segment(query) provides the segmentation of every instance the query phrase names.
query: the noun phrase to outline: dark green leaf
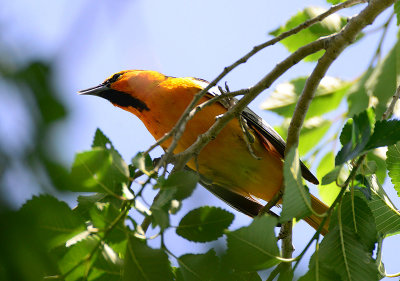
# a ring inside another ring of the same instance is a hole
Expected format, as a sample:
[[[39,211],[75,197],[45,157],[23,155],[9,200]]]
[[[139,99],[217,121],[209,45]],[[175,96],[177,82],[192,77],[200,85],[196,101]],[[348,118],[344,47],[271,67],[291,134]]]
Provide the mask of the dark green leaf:
[[[204,254],[187,254],[182,256],[178,258],[178,260],[183,277],[185,281],[199,281],[216,280],[215,278],[218,273],[220,265],[219,259],[215,253],[213,249]]]
[[[347,22],[346,18],[342,17],[341,18],[338,14],[334,14],[320,22],[289,37],[280,42],[292,53],[300,47],[312,42],[321,37],[329,35],[339,31]],[[295,27],[304,22],[321,14],[327,10],[317,7],[308,7],[299,12],[289,20],[286,24],[271,32],[270,33],[271,35],[276,36]],[[306,58],[306,61],[315,61],[322,55],[321,51]]]
[[[314,276],[322,276],[321,280],[365,280],[367,281],[378,280],[378,271],[375,263],[370,254],[354,232],[347,225],[341,225],[329,231],[320,245],[319,251],[314,253],[309,263],[310,272],[300,280],[317,280],[312,278]],[[340,278],[335,278],[335,275],[340,275]]]
[[[143,280],[172,281],[173,279],[172,269],[166,253],[160,249],[153,249],[147,246],[144,241],[142,241],[134,237],[130,236],[128,242],[127,251],[125,257],[124,265],[123,280]]]
[[[285,191],[283,196],[283,200],[282,209],[280,220],[281,222],[285,222],[290,220],[294,218],[298,219],[298,220],[310,214],[311,206],[311,201],[310,196],[308,192],[304,187],[302,180],[299,157],[297,149],[291,149],[285,158],[284,165],[284,181]]]
[[[333,182],[335,182],[338,177],[341,171],[342,167],[343,166],[336,166],[335,168],[328,173],[322,178],[321,185],[327,185]]]
[[[376,122],[374,131],[367,144],[365,150],[368,150],[384,146],[387,146],[395,144],[400,140],[400,120],[381,120]]]
[[[340,138],[341,142],[343,142],[343,146],[336,156],[335,163],[336,166],[340,165],[349,160],[355,158],[365,151],[371,135],[373,129],[375,118],[373,109],[371,108],[353,117],[353,121],[349,120],[342,131]],[[351,131],[348,129],[350,126],[351,123],[352,130]]]
[[[86,229],[84,222],[78,215],[74,213],[65,202],[60,201],[49,195],[42,195],[38,197],[34,196],[33,198],[23,205],[20,211],[23,216],[28,220],[32,220],[36,221],[36,226],[35,228],[43,239],[43,240],[47,242],[47,246],[50,248],[61,245],[74,236]]]
[[[322,183],[318,186],[319,194],[323,201],[329,205],[331,205],[334,201],[340,191],[340,187],[337,187],[336,180],[339,176],[339,183],[342,179],[342,175],[340,166],[334,168],[334,170],[331,170],[334,165],[334,156],[332,152],[328,152],[321,160],[318,166],[317,171],[317,177],[322,179]]]
[[[95,134],[92,145],[92,148],[99,147],[110,150],[112,150],[116,151],[112,143],[108,137],[98,128],[97,127]]]
[[[191,195],[199,179],[199,175],[196,173],[191,171],[187,171],[183,170],[184,171],[179,171],[172,174],[164,181],[159,184],[162,189],[176,188],[175,198],[173,199],[181,200],[185,199]]]
[[[153,219],[152,223],[154,227],[158,225],[162,230],[168,227],[169,225],[169,211],[171,207],[171,203],[177,191],[177,187],[173,187],[166,189],[162,189],[152,205],[150,209],[152,213]]]
[[[340,223],[352,230],[359,237],[359,241],[364,245],[366,250],[371,254],[375,247],[375,243],[377,242],[377,234],[375,222],[373,215],[361,193],[358,191],[353,192],[355,195],[353,199],[350,193],[346,193],[341,203],[335,211],[332,216],[330,222],[330,229],[335,226],[339,226]],[[338,219],[340,214],[340,220]]]
[[[144,153],[139,152],[132,160],[132,164],[138,169],[147,175],[149,175],[153,168],[153,164],[152,160],[148,154],[144,155],[142,154]]]
[[[234,218],[233,214],[220,208],[214,207],[205,206],[191,211],[182,218],[176,231],[176,233],[182,237],[191,241],[200,242],[206,242],[215,240],[222,236],[224,232],[229,226],[232,222]]]
[[[0,280],[5,281],[17,280],[30,281],[44,280],[44,276],[59,274],[57,263],[57,259],[53,255],[49,254],[47,236],[42,235],[43,231],[37,231],[38,225],[40,221],[40,216],[36,217],[37,212],[31,213],[26,213],[6,211],[2,205],[3,209],[0,212]]]
[[[120,194],[122,191],[121,184],[127,182],[129,178],[129,170],[127,165],[116,151],[103,149],[98,147],[90,151],[84,152],[77,154],[71,172],[71,183],[69,183],[68,189],[73,191],[88,192],[100,192],[110,194]]]
[[[343,96],[348,90],[350,86],[349,82],[344,82],[336,78],[330,77],[325,77],[321,82],[317,90],[312,103],[307,113],[306,119],[322,115],[336,109],[339,105]],[[262,109],[273,111],[284,117],[291,118],[300,95],[304,87],[307,77],[300,77],[285,83],[279,84],[272,94],[261,104]]]
[[[388,172],[391,179],[391,181],[395,188],[399,197],[400,197],[400,143],[398,143],[388,147],[386,163],[389,172]]]
[[[92,195],[86,196],[78,196],[77,201],[78,201],[78,205],[74,210],[74,212],[78,213],[82,218],[86,220],[90,220],[90,216],[89,213],[90,209],[94,206],[95,203],[100,201],[108,195],[101,193],[97,193]]]
[[[228,248],[226,258],[229,263],[236,269],[240,271],[251,271],[264,269],[272,267],[280,261],[275,257],[279,256],[279,252],[275,235],[274,230],[278,221],[275,218],[267,216],[263,216],[261,217],[256,217],[250,225],[246,227],[243,227],[235,231],[227,233],[227,242]]]

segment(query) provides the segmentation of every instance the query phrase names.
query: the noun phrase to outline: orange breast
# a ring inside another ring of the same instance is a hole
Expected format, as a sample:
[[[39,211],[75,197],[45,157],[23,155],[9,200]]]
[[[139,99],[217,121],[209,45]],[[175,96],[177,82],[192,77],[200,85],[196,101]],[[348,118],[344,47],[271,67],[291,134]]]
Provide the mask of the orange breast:
[[[261,138],[256,138],[253,148],[255,154],[262,159],[258,160],[249,153],[238,119],[234,119],[222,130],[215,140],[211,141],[200,153],[198,157],[199,172],[204,176],[214,182],[240,194],[247,196],[253,195],[264,200],[270,200],[280,188],[282,183],[282,161],[276,153],[271,153],[263,146]],[[194,87],[165,87],[161,84],[156,98],[149,98],[146,102],[151,111],[134,112],[142,121],[156,140],[171,130],[195,94],[200,90]],[[198,135],[207,131],[215,121],[217,116],[223,114],[227,110],[221,105],[217,103],[197,113],[193,119],[188,122],[186,129],[174,153],[178,153],[183,151],[196,141]],[[187,165],[192,169],[197,169],[193,159]],[[161,145],[165,149],[171,144],[171,139]],[[208,98],[203,98],[200,103],[204,102]]]

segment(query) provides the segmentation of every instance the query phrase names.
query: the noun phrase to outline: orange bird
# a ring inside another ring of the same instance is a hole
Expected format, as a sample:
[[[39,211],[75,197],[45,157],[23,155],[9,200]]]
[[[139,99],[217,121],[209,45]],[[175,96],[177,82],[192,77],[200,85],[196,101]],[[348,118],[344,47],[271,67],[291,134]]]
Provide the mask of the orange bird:
[[[262,206],[254,197],[260,198],[267,201],[271,200],[283,185],[283,158],[285,147],[285,142],[275,130],[247,107],[241,114],[241,118],[245,123],[247,130],[243,132],[243,123],[236,117],[228,123],[215,139],[208,143],[197,157],[197,165],[193,159],[187,163],[188,167],[199,172],[203,179],[201,183],[210,191],[236,209],[252,217],[257,215]],[[112,104],[136,115],[143,123],[157,141],[172,129],[192,99],[194,95],[207,86],[208,82],[193,77],[178,78],[164,75],[155,71],[135,70],[128,70],[119,72],[111,76],[98,86],[81,91],[78,93],[98,96],[109,100]],[[196,141],[198,135],[206,132],[213,124],[218,116],[226,112],[228,107],[218,102],[204,108],[189,121],[183,134],[174,152],[175,154],[183,151]],[[324,213],[328,207],[316,198],[311,195],[312,208],[318,213]],[[301,163],[302,174],[305,179],[315,184],[319,183],[315,176]],[[316,229],[319,225],[322,219],[315,215],[304,218],[306,222]],[[208,94],[198,103],[202,103],[220,93],[211,89]],[[161,144],[162,148],[166,151],[172,140],[170,139]],[[326,224],[322,233],[326,233],[328,228]],[[250,134],[251,142],[246,134]]]

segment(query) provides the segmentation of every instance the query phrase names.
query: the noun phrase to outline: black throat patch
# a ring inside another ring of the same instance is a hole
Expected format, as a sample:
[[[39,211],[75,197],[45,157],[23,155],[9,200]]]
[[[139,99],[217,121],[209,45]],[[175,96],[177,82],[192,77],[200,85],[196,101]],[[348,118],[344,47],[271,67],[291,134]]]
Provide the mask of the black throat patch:
[[[140,100],[135,98],[128,94],[124,92],[118,91],[110,88],[105,90],[98,94],[99,96],[108,100],[112,103],[118,105],[122,107],[127,107],[131,106],[131,107],[135,108],[141,112],[144,110],[148,111],[150,110],[144,102]]]

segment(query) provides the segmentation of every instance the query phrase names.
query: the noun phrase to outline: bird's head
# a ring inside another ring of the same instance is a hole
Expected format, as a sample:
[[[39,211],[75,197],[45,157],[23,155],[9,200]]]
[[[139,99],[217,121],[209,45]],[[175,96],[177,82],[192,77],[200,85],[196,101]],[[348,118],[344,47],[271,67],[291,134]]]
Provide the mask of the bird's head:
[[[121,71],[114,74],[107,78],[104,82],[97,86],[77,92],[82,95],[92,95],[101,97],[106,99],[116,106],[129,111],[136,110],[140,112],[150,110],[148,104],[145,102],[148,100],[153,88],[158,86],[158,85],[167,78],[163,75],[155,71],[133,70],[128,70],[124,71]]]

